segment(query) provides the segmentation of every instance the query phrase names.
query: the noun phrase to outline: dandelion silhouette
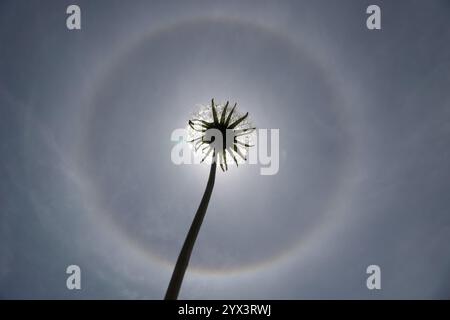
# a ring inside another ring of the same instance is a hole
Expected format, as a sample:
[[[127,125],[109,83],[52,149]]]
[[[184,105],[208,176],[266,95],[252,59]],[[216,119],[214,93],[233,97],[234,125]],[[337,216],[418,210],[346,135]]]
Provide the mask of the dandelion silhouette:
[[[202,153],[202,158],[201,163],[210,158],[211,162],[210,172],[206,188],[200,204],[179,255],[165,296],[165,300],[173,300],[177,299],[181,286],[197,236],[207,209],[214,185],[217,163],[218,162],[223,172],[228,170],[228,162],[232,158],[236,165],[243,161],[245,162],[248,149],[251,145],[249,143],[251,134],[255,129],[248,120],[248,112],[244,115],[239,114],[236,109],[236,103],[228,113],[229,103],[216,105],[213,98],[210,106],[203,107],[195,116],[194,118],[188,121],[189,129],[189,138],[188,142],[192,143],[195,151]],[[221,138],[221,141],[217,141],[216,137]]]
[[[228,162],[232,158],[238,167],[239,162],[246,161],[247,148],[252,146],[249,143],[251,134],[255,129],[248,120],[248,113],[241,115],[236,109],[236,103],[227,114],[229,103],[216,105],[212,99],[211,106],[202,107],[195,115],[193,119],[189,120],[189,138],[188,142],[192,143],[195,151],[202,154],[202,163],[207,159],[214,159],[216,156],[222,171],[228,170]],[[223,140],[219,143],[215,139],[215,132]]]

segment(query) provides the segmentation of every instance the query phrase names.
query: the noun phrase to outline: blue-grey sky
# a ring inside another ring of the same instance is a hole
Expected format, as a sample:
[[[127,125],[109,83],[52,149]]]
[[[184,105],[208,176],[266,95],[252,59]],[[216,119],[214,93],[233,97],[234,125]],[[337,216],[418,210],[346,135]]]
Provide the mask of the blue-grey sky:
[[[256,127],[280,129],[280,167],[277,175],[262,176],[256,164],[218,172],[214,190],[179,298],[347,299],[450,298],[450,196],[450,38],[448,1],[179,1],[54,1],[1,1],[0,10],[0,298],[123,299],[162,299],[169,280],[172,269],[205,187],[209,170],[206,165],[176,165],[171,162],[171,131],[184,126],[195,107],[212,99],[236,101],[242,112],[248,111]],[[81,7],[81,30],[69,31],[66,27],[66,6],[75,3]],[[66,266],[73,264],[81,266],[81,291],[66,289]],[[372,3],[381,6],[381,30],[366,29],[366,7]],[[381,267],[381,290],[366,289],[366,267],[373,264]]]

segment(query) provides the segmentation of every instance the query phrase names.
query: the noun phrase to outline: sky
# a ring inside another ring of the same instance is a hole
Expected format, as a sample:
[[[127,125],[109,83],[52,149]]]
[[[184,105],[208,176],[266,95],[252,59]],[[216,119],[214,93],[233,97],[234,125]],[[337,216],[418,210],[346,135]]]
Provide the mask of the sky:
[[[187,299],[450,299],[450,164],[450,31],[448,27],[449,1],[151,1],[1,1],[0,7],[0,299],[163,299],[177,256],[204,191],[209,173],[208,165],[175,165],[171,160],[171,131],[185,127],[196,106],[215,100],[237,102],[241,112],[249,112],[252,123],[261,129],[279,129],[279,172],[274,175],[260,175],[260,165],[243,165],[217,174],[215,186],[179,297]],[[66,29],[66,6],[77,3],[81,9],[81,30]],[[381,30],[366,29],[366,8],[373,3],[381,7]],[[66,267],[77,264],[81,270],[81,290],[66,289]],[[381,290],[368,290],[366,267],[377,264],[381,271]]]

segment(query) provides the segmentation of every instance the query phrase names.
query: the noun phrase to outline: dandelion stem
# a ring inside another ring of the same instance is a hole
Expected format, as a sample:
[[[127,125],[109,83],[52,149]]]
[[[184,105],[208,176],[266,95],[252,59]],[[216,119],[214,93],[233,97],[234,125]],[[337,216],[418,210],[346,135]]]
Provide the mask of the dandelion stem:
[[[206,188],[199,206],[188,233],[185,240],[182,248],[177,260],[170,282],[165,295],[165,300],[176,300],[178,296],[185,272],[188,266],[191,254],[198,234],[207,210],[208,204],[212,193],[215,180],[216,168],[216,159],[214,153],[213,161],[211,165],[209,176]]]

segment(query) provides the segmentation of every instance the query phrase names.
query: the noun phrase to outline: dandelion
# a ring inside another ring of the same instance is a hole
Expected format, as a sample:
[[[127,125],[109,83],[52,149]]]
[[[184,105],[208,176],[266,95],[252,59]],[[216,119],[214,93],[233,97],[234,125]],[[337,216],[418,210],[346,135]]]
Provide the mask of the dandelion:
[[[194,245],[196,239],[206,212],[213,188],[215,179],[217,163],[218,162],[223,172],[228,170],[228,163],[232,158],[236,165],[247,160],[248,148],[251,147],[251,135],[255,129],[248,120],[248,112],[244,115],[240,114],[236,109],[236,103],[229,111],[229,102],[216,105],[212,98],[211,105],[201,108],[188,123],[189,132],[188,134],[189,138],[188,142],[192,143],[195,152],[200,153],[202,157],[201,163],[207,161],[211,163],[210,172],[206,188],[201,201],[184,243],[177,260],[165,297],[166,300],[170,300],[177,299],[184,275],[187,268]],[[216,141],[216,137],[221,138],[221,141]]]

